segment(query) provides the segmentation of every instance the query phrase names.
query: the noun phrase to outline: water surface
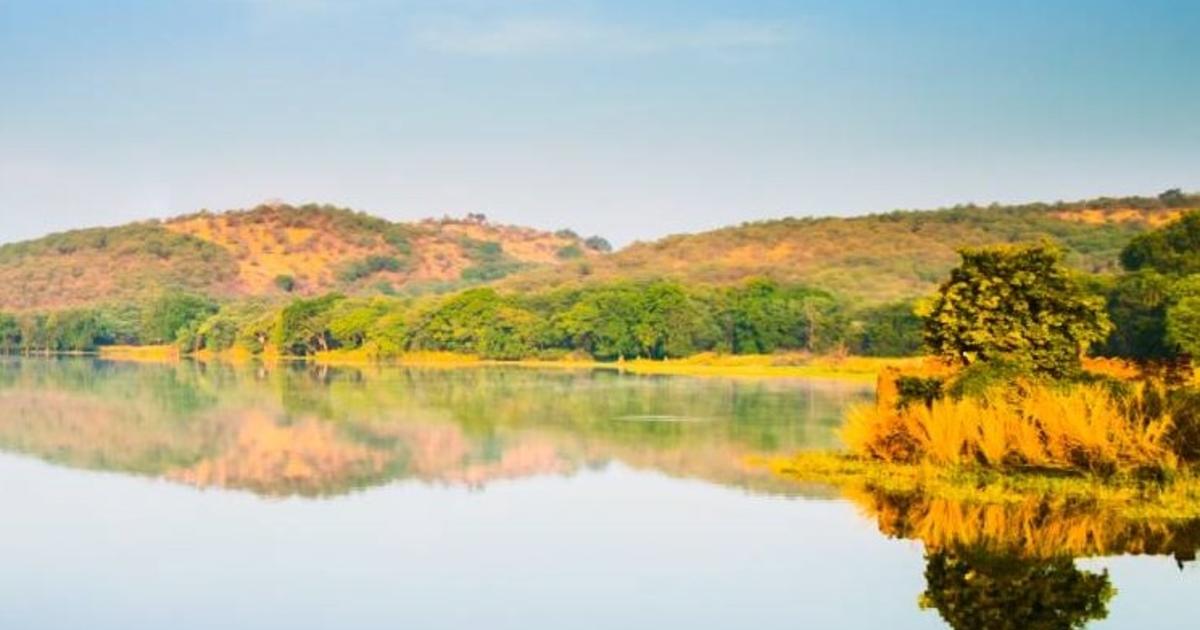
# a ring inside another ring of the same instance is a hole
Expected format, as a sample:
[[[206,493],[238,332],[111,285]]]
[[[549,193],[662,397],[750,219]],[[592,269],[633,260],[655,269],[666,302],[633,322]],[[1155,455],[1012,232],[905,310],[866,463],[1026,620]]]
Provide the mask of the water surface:
[[[841,496],[831,489],[797,484],[753,465],[759,457],[837,446],[836,430],[845,406],[872,398],[868,387],[815,381],[759,381],[623,375],[608,371],[542,371],[514,368],[429,369],[116,363],[85,359],[0,361],[0,495],[6,503],[0,523],[0,628],[665,628],[742,628],[747,626],[869,628],[979,627],[980,620],[1005,619],[1009,627],[1193,628],[1189,596],[1200,591],[1200,575],[1191,561],[1200,529],[1190,524],[1124,523],[1079,505],[1031,504],[984,510],[909,497]]]

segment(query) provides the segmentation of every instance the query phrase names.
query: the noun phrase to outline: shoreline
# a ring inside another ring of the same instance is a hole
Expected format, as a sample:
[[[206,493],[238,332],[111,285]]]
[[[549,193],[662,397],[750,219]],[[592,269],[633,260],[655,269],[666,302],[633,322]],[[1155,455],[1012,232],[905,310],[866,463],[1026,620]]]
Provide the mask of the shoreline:
[[[93,353],[71,353],[70,356],[91,356],[114,361],[161,362],[188,360],[234,363],[295,361],[334,367],[343,366],[456,368],[471,367],[519,367],[562,370],[599,369],[639,375],[689,376],[726,378],[831,380],[874,384],[882,370],[890,367],[921,365],[923,357],[835,357],[792,354],[768,355],[718,355],[707,353],[686,358],[661,360],[637,359],[610,362],[585,359],[533,359],[499,360],[448,352],[417,352],[381,359],[356,351],[329,351],[308,357],[279,355],[271,353],[256,355],[244,352],[199,352],[185,355],[172,346],[106,346]],[[33,356],[67,356],[63,353],[39,354]]]

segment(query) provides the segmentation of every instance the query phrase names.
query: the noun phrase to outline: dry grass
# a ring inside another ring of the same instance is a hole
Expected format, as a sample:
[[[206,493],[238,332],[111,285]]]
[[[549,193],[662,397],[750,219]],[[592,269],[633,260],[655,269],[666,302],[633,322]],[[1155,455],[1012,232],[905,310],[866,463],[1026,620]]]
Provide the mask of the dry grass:
[[[841,436],[852,452],[867,459],[904,463],[927,463],[944,466],[980,465],[992,468],[1036,468],[1074,470],[1102,473],[1143,468],[1170,470],[1177,468],[1176,458],[1163,441],[1172,418],[1139,416],[1137,400],[1142,394],[1140,388],[1131,395],[1131,400],[1119,400],[1105,388],[1085,384],[1065,389],[1031,384],[1008,391],[996,391],[980,398],[946,399],[899,408],[876,405],[852,408]]]
[[[125,361],[140,361],[149,362],[176,361],[181,357],[178,347],[170,345],[133,346],[115,345],[101,347],[98,353],[101,358]]]

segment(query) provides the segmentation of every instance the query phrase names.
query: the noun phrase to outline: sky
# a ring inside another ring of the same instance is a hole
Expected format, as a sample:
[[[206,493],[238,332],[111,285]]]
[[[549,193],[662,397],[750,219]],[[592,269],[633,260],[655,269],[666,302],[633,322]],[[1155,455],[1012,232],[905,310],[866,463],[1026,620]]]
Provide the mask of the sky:
[[[115,0],[0,0],[0,242],[31,238],[51,231],[255,205],[265,200],[332,203],[397,220],[481,212],[494,221],[604,235],[617,244],[780,216],[844,215],[955,204],[1069,199],[1200,188],[1200,2],[1069,0],[940,1],[796,0]]]

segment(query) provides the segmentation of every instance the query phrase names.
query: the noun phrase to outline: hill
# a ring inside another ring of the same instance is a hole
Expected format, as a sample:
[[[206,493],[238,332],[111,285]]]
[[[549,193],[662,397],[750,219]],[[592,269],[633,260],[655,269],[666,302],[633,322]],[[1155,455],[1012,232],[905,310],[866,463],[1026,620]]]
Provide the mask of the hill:
[[[631,245],[611,255],[603,238],[583,239],[568,230],[552,233],[529,228],[491,224],[482,215],[398,223],[333,206],[272,204],[222,213],[202,212],[166,220],[71,231],[0,247],[0,311],[41,311],[136,300],[169,287],[223,298],[309,296],[335,291],[355,295],[440,292],[490,282],[516,292],[627,280],[667,278],[689,283],[727,285],[758,277],[822,288],[863,306],[916,297],[930,292],[956,263],[961,246],[1046,239],[1061,243],[1074,267],[1093,272],[1116,270],[1118,252],[1132,237],[1200,205],[1200,196],[1170,191],[1157,197],[1104,198],[1055,204],[964,206],[928,211],[902,211],[847,218],[791,218],[751,223]]]
[[[227,298],[294,294],[313,295],[336,290],[353,294],[440,290],[495,280],[519,270],[571,260],[594,258],[607,244],[601,239],[584,240],[569,231],[551,233],[528,228],[490,224],[482,215],[400,224],[333,206],[275,204],[222,213],[203,212],[162,221],[151,221],[110,228],[91,228],[55,234],[35,240],[0,246],[0,309],[15,311],[48,310],[135,299],[170,287]]]
[[[1060,243],[1067,251],[1071,265],[1094,273],[1117,269],[1119,250],[1136,234],[1170,221],[1185,210],[1200,207],[1200,196],[1170,191],[1158,197],[1101,198],[1070,203],[978,206],[970,205],[930,211],[901,211],[850,218],[793,218],[756,222],[695,234],[678,235],[647,243],[636,243],[612,255],[516,274],[501,283],[512,290],[573,285],[624,279],[670,278],[687,282],[727,284],[758,276],[818,287],[866,304],[916,297],[930,292],[958,261],[956,250],[963,246],[1046,239]]]

